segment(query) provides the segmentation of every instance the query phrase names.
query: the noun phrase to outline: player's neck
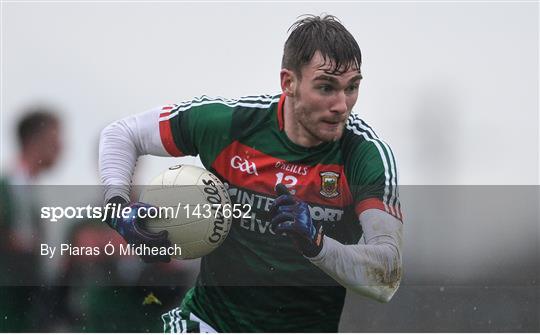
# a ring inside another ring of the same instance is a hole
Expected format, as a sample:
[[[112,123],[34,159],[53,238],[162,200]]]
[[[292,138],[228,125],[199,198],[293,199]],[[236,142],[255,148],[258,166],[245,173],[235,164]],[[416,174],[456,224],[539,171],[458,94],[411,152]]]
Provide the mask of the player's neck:
[[[294,143],[300,146],[308,148],[315,147],[323,142],[314,137],[303,127],[299,121],[295,116],[294,109],[294,105],[292,99],[286,96],[283,106],[283,110],[284,130],[287,137]]]

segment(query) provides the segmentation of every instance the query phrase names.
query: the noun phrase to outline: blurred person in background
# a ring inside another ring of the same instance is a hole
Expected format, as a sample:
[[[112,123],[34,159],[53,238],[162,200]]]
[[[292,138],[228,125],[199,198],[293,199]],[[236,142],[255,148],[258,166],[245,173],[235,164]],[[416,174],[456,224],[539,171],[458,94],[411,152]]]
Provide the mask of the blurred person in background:
[[[196,266],[189,266],[182,262],[147,264],[141,261],[138,256],[121,255],[117,253],[110,255],[102,253],[98,255],[69,257],[63,278],[68,286],[67,308],[69,313],[69,330],[76,332],[162,332],[163,326],[156,322],[162,314],[173,308],[193,283],[198,271]],[[99,219],[78,220],[70,229],[67,239],[75,248],[88,247],[105,250],[105,245],[109,242],[116,246],[124,243],[122,238]],[[139,198],[139,193],[134,187],[129,197],[134,201]],[[134,184],[141,185],[138,174],[133,175]]]
[[[50,296],[50,292],[43,288],[28,286],[28,283],[45,283],[39,257],[39,241],[44,232],[40,221],[39,203],[32,188],[39,176],[55,166],[62,151],[61,132],[61,122],[54,109],[42,106],[35,106],[23,111],[16,127],[19,150],[16,159],[5,176],[0,176],[0,263],[2,270],[0,294],[0,306],[1,314],[0,331],[16,331],[43,330],[38,328],[45,311],[40,302],[52,301],[44,296]]]
[[[60,127],[60,121],[53,111],[44,107],[34,107],[25,112],[17,126],[17,133],[20,150],[15,162],[6,176],[1,177],[2,186],[4,191],[3,196],[9,196],[9,206],[2,205],[2,233],[2,238],[7,240],[2,245],[23,254],[31,254],[36,248],[35,242],[39,228],[39,212],[32,207],[35,203],[29,188],[24,186],[33,185],[38,177],[55,165],[61,152]],[[7,228],[9,234],[5,234]],[[13,217],[16,212],[17,218]]]

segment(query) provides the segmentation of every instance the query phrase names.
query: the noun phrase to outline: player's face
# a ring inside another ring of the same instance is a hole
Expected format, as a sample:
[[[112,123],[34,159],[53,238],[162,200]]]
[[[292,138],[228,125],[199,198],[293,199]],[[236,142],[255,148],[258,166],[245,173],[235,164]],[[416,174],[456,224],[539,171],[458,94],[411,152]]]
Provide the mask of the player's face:
[[[324,60],[320,53],[316,53],[310,63],[303,67],[301,79],[297,81],[294,93],[293,112],[294,118],[301,131],[312,146],[323,142],[336,141],[341,138],[348,117],[358,98],[358,92],[361,76],[358,69],[353,67],[341,74],[332,74],[332,64],[324,64]]]

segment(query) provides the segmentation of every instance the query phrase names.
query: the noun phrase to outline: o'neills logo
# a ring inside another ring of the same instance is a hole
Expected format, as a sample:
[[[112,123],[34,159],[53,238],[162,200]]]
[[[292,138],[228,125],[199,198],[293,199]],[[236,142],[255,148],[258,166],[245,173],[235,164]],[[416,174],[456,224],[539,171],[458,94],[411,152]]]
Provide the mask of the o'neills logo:
[[[279,161],[275,163],[275,167],[283,170],[289,172],[305,176],[308,174],[308,167],[306,166],[302,166],[289,163],[283,161]]]
[[[214,216],[214,220],[212,229],[212,233],[208,236],[208,241],[213,244],[220,242],[223,238],[223,237],[227,232],[227,222],[226,224],[227,218],[223,215],[222,211],[217,211],[215,215]]]
[[[331,172],[320,172],[321,180],[321,187],[320,194],[328,198],[333,198],[339,195],[338,186],[338,182],[340,175],[339,173]]]
[[[222,210],[218,210],[215,214],[213,223],[212,232],[208,237],[208,241],[213,244],[220,242],[228,231],[229,223],[230,218],[225,217]],[[208,204],[213,205],[222,205],[222,198],[219,191],[218,187],[215,182],[211,179],[207,179],[203,178],[202,181],[204,185],[203,190]],[[211,178],[214,176],[208,176]]]
[[[258,176],[258,174],[256,166],[254,162],[251,162],[246,159],[241,158],[240,156],[236,155],[231,159],[230,164],[232,168],[237,169],[243,172],[245,172],[249,174],[253,174]]]

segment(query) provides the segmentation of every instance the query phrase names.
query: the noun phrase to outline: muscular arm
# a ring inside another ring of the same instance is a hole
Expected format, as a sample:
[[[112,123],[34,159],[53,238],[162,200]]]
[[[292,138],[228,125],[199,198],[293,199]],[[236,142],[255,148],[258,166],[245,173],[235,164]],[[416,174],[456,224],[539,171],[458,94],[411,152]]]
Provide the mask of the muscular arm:
[[[384,211],[376,209],[368,209],[361,213],[359,217],[364,232],[365,244],[349,245],[344,245],[325,235],[322,249],[318,256],[310,258],[311,262],[320,268],[338,282],[347,288],[366,296],[382,302],[388,302],[397,290],[401,279],[401,255],[402,223],[397,219]]]
[[[106,202],[114,197],[119,196],[128,201],[129,197],[130,186],[136,163],[138,157],[142,155],[150,154],[158,156],[170,156],[164,148],[160,139],[159,124],[158,120],[162,108],[157,108],[152,110],[116,121],[109,125],[101,132],[99,150],[99,168],[101,181],[105,188],[105,198]]]

